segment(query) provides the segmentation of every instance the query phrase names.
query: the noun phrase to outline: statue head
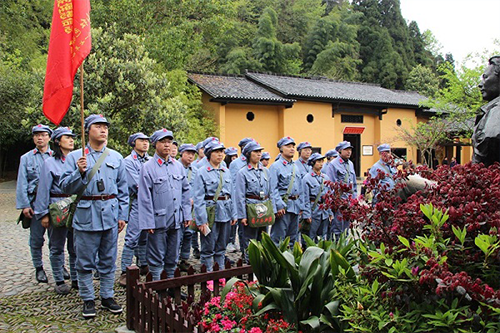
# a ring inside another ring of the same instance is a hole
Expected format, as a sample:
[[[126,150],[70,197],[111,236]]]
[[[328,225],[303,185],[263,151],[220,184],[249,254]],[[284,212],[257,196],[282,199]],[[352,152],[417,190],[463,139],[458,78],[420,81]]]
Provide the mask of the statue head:
[[[489,59],[489,64],[483,74],[481,78],[481,82],[478,86],[481,91],[484,100],[489,101],[493,100],[500,95],[500,56],[494,56]]]

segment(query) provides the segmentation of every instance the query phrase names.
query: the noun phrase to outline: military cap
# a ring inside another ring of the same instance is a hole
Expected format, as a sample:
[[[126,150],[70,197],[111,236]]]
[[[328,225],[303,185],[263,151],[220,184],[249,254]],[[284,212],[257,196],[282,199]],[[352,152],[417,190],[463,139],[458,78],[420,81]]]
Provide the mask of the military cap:
[[[173,140],[172,143],[173,144],[177,146],[178,148],[179,146],[179,145],[177,141],[175,140]]]
[[[255,140],[252,138],[248,137],[243,139],[238,143],[238,146],[242,149],[244,148],[247,143],[250,143],[248,142]]]
[[[225,149],[225,154],[229,156],[232,156],[237,155],[237,149],[233,147],[229,147]]]
[[[336,157],[338,156],[338,152],[334,149],[332,149],[328,151],[327,152],[325,155],[325,157]]]
[[[164,128],[156,131],[151,135],[150,140],[153,143],[155,143],[163,139],[164,138],[168,137],[172,139],[173,139],[173,132]]]
[[[349,141],[343,141],[341,142],[337,145],[335,149],[339,152],[342,150],[349,148],[353,148],[353,147]]]
[[[263,152],[261,158],[261,160],[268,159],[270,159],[271,156],[270,155],[268,152]]]
[[[84,123],[85,127],[85,130],[88,131],[91,125],[97,123],[104,123],[108,126],[110,126],[110,124],[105,117],[101,114],[92,114],[86,118]]]
[[[288,136],[286,137],[284,137],[278,141],[277,146],[278,148],[282,148],[280,147],[290,144],[294,144],[295,146],[295,142],[294,139]]]
[[[380,152],[390,152],[391,150],[390,145],[388,144],[382,144],[378,146],[377,149]]]
[[[58,127],[57,130],[56,128],[52,134],[51,139],[54,140],[59,138],[64,135],[74,137],[76,136],[69,127]]]
[[[205,147],[205,152],[207,155],[216,150],[223,149],[225,148],[223,143],[222,143],[217,140],[211,140]]]
[[[326,157],[318,153],[313,153],[309,158],[307,162],[308,165],[313,166],[315,162],[315,161],[320,160],[325,158]]]
[[[204,148],[203,145],[203,141],[199,142],[198,142],[195,147],[197,152],[199,151],[197,150]]]
[[[137,132],[137,133],[130,135],[127,142],[130,146],[134,147],[135,145],[135,141],[138,139],[149,139],[149,137],[143,133],[141,132]]]
[[[205,148],[208,144],[209,143],[213,141],[218,141],[220,140],[216,137],[209,137],[205,139],[202,143],[202,147]]]
[[[38,133],[41,132],[46,132],[51,136],[53,132],[54,131],[47,126],[48,125],[39,124],[37,125],[35,125],[32,129],[32,134]]]
[[[196,153],[197,151],[196,147],[192,144],[182,144],[179,148],[179,154],[181,154],[186,151],[191,151]]]
[[[259,143],[255,141],[251,140],[253,141],[248,142],[243,149],[242,153],[246,156],[251,155],[249,154],[253,151],[257,151],[265,149],[263,148],[265,147],[261,147]]]
[[[297,146],[297,150],[300,152],[303,149],[308,148],[312,148],[312,146],[309,142],[305,141],[307,142],[302,142]]]

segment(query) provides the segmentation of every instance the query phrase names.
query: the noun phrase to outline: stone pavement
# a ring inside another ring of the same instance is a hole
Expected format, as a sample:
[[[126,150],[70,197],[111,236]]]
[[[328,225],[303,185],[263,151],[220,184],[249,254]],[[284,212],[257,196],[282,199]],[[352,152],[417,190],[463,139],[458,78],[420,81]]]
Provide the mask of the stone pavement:
[[[0,332],[112,332],[119,327],[123,327],[125,320],[125,314],[117,316],[105,311],[98,310],[98,315],[95,320],[86,321],[81,318],[81,302],[76,291],[72,290],[70,294],[66,296],[57,295],[53,290],[55,284],[51,273],[47,236],[43,251],[43,259],[45,270],[49,279],[49,284],[41,284],[36,281],[28,244],[29,236],[29,229],[24,229],[15,223],[21,211],[15,209],[15,181],[0,183],[0,228],[1,232],[0,259],[1,264],[0,277]],[[125,232],[119,233],[119,241],[116,276],[117,280],[121,273],[119,269]],[[125,307],[125,289],[115,284],[115,297],[120,304]],[[192,259],[188,262],[199,271],[199,260]],[[235,253],[228,256],[235,261],[240,257]],[[96,295],[98,295],[99,282],[95,280]],[[96,300],[96,308],[99,308],[99,300]]]

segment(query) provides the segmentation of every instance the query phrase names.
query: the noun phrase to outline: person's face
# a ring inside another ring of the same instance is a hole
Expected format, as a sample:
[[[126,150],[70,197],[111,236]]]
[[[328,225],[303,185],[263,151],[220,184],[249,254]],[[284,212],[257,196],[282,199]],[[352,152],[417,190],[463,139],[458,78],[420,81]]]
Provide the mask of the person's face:
[[[286,158],[291,159],[294,157],[295,151],[295,145],[292,143],[288,144],[281,147],[282,156]]]
[[[269,159],[264,159],[262,160],[261,161],[261,162],[264,167],[268,167],[269,163]]]
[[[489,65],[486,69],[484,73],[481,78],[481,82],[478,86],[482,94],[483,99],[487,101],[491,101],[492,100],[500,95],[500,75],[496,75],[494,71],[494,65]]]
[[[174,144],[172,144],[170,152],[170,156],[174,158],[177,156],[178,151],[178,147]]]
[[[108,135],[108,125],[104,123],[95,123],[90,126],[88,134],[89,136],[89,140],[91,140],[100,143],[106,143]]]
[[[135,150],[141,154],[142,154],[146,153],[149,149],[150,142],[149,139],[136,139],[135,142]]]
[[[66,135],[62,135],[59,140],[59,144],[61,149],[63,149],[71,151],[74,149],[74,138],[71,136]]]
[[[33,139],[34,143],[38,149],[42,149],[46,148],[50,139],[49,133],[45,132],[35,132],[37,133],[33,134]]]
[[[232,155],[231,157],[231,161],[233,161],[237,159],[239,157],[236,155]]]
[[[313,170],[317,172],[319,172],[322,168],[324,164],[324,159],[318,159],[320,160],[316,160],[313,166]]]
[[[260,161],[262,155],[262,151],[258,150],[260,151],[252,151],[250,155],[250,163],[254,164],[258,164]]]
[[[393,157],[391,153],[389,152],[381,152],[381,158],[384,163],[389,163],[393,161]]]
[[[166,137],[156,142],[156,152],[161,158],[165,159],[169,156],[171,149],[173,139]]]
[[[211,162],[215,165],[219,165],[222,161],[224,158],[224,154],[223,149],[217,149],[219,150],[214,150],[210,155],[210,162]]]
[[[185,165],[189,165],[193,162],[195,157],[195,153],[192,151],[184,151],[181,155],[181,162]]]
[[[352,153],[352,148],[348,148],[341,150],[339,154],[339,156],[343,158],[345,160],[349,159],[351,157]]]
[[[202,148],[201,147],[198,151],[198,155],[199,159],[202,159],[204,156],[205,158],[204,149]]]
[[[302,148],[300,152],[300,156],[303,160],[307,161],[311,155],[312,153],[312,149],[310,148]]]

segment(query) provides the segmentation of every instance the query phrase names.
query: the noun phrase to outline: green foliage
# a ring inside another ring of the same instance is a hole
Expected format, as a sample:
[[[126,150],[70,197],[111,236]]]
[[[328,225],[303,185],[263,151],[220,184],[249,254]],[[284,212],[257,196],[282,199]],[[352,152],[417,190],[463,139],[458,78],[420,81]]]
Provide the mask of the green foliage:
[[[406,89],[416,91],[425,96],[430,97],[434,96],[437,92],[439,88],[439,79],[431,68],[422,66],[421,64],[417,64],[411,71],[407,77],[405,85]]]

